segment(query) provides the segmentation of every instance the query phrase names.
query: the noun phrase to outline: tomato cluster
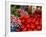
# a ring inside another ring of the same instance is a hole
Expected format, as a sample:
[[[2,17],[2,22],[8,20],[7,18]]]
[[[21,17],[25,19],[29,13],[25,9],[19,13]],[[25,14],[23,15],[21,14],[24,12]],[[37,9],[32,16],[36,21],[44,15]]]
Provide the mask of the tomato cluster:
[[[41,15],[37,14],[38,15],[34,14],[36,15],[32,15],[32,17],[24,16],[20,17],[22,25],[21,28],[22,31],[30,31],[41,30],[42,28],[41,22],[42,18],[41,20]]]
[[[26,16],[20,16],[19,19],[18,19],[14,17],[12,18],[12,22],[16,22],[15,23],[16,27],[15,25],[16,29],[16,32],[25,31],[41,31],[42,29],[42,18],[41,11],[40,10],[36,10],[34,14],[29,14],[29,16],[27,15],[28,16],[24,15]],[[17,22],[19,24],[16,25]],[[18,22],[18,20],[19,20],[19,21]],[[21,24],[21,25],[20,26],[20,24]],[[19,25],[19,26],[18,27],[18,25]]]

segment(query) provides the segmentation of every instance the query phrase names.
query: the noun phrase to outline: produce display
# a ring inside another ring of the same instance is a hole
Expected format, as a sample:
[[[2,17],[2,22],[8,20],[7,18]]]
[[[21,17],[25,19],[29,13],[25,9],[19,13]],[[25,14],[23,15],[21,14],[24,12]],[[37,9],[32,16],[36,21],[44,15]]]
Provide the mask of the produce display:
[[[31,6],[25,5],[27,6],[23,5],[22,6],[20,5],[11,5],[11,12],[10,21],[11,19],[10,24],[11,24],[10,27],[10,31],[13,32],[19,32],[32,31],[42,31],[42,6],[37,6],[33,7],[35,6]]]

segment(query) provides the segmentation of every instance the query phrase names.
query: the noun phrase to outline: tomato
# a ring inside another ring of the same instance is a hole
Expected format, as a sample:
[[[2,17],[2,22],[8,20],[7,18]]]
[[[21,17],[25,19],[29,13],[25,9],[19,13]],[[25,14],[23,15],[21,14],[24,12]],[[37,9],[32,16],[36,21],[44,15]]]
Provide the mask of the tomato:
[[[27,24],[26,27],[29,28],[30,28],[30,24]]]
[[[31,28],[34,29],[35,29],[35,25],[33,24],[31,24]]]
[[[36,27],[38,28],[36,29],[41,30],[42,28],[42,26],[40,25]]]

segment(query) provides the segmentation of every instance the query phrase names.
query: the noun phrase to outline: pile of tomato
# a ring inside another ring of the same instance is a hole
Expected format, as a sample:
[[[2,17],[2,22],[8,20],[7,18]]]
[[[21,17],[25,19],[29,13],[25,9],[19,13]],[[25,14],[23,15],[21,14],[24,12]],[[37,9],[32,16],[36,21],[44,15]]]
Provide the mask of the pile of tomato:
[[[20,25],[16,28],[16,32],[27,31],[41,31],[42,29],[42,15],[40,10],[36,10],[34,14],[29,14],[29,16],[24,15],[26,16],[20,16],[19,18],[20,20],[18,21],[21,21],[21,25],[17,24]],[[15,21],[15,20],[14,19],[14,21]]]

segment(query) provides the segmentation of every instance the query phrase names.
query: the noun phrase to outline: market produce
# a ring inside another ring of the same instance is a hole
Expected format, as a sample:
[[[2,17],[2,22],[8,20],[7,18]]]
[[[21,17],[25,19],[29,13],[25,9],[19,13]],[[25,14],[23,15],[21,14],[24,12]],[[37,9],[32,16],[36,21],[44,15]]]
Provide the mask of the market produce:
[[[42,11],[40,9],[36,9],[32,15],[32,13],[28,14],[28,12],[22,9],[19,10],[18,8],[16,12],[20,15],[19,17],[13,16],[11,16],[11,23],[15,23],[14,26],[15,24],[16,30],[16,32],[29,31],[41,31],[42,29]],[[12,24],[12,25],[13,25],[13,24]]]

